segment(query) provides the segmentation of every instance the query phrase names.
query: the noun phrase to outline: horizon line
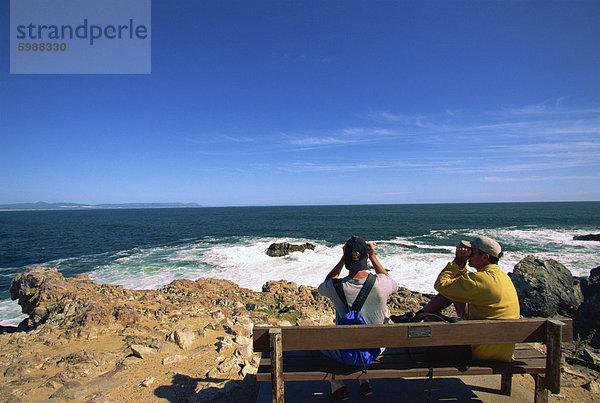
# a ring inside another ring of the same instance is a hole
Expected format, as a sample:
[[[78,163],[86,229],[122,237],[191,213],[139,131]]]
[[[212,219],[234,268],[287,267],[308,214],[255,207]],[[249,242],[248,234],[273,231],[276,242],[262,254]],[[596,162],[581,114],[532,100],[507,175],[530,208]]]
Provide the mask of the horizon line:
[[[14,203],[0,204],[0,212],[13,211],[56,211],[69,210],[76,211],[111,210],[130,210],[153,209],[185,209],[208,208],[233,208],[256,207],[326,207],[359,206],[382,206],[405,205],[445,205],[478,204],[529,204],[552,203],[593,203],[600,202],[600,200],[540,200],[536,201],[475,201],[453,202],[443,202],[439,201],[431,202],[404,202],[382,203],[349,203],[313,204],[309,203],[299,204],[264,204],[216,205],[202,205],[196,202],[155,202],[107,203],[91,204],[71,202],[56,202]],[[44,208],[19,208],[18,205],[32,205],[42,203],[50,205],[57,205],[56,207]],[[64,207],[59,205],[64,203]]]

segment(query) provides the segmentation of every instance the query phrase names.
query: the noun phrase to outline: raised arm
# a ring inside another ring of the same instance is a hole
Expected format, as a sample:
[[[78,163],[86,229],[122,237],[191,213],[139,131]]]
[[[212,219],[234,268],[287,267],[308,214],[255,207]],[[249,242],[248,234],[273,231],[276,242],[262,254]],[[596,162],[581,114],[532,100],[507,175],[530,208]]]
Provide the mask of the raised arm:
[[[472,252],[471,248],[469,248],[461,244],[459,244],[456,248],[455,253],[455,257],[453,261],[454,264],[461,268],[464,268],[467,262],[470,257]]]
[[[371,242],[366,242],[366,243],[370,248],[370,250],[368,256],[377,274],[382,274],[389,275],[386,269],[382,266],[377,257],[375,254],[375,245]]]
[[[343,252],[341,259],[327,275],[325,279],[325,281],[329,279],[336,278],[338,278],[339,275],[344,266],[344,254]]]

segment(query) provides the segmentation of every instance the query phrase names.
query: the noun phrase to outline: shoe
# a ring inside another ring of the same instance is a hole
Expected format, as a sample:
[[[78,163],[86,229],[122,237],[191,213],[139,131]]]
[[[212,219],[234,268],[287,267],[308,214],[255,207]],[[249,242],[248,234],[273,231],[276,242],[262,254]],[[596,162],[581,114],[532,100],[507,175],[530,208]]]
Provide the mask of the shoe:
[[[360,396],[364,398],[369,397],[373,395],[373,391],[368,382],[365,382],[360,384],[360,391],[359,389]]]
[[[346,387],[344,386],[343,386],[330,394],[330,400],[334,402],[341,402],[349,399],[349,393]]]

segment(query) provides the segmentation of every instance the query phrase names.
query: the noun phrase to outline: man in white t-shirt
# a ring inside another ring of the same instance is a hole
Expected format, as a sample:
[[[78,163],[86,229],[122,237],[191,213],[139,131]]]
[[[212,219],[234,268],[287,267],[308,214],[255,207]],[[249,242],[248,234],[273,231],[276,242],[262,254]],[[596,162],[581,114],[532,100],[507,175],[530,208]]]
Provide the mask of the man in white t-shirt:
[[[348,305],[352,305],[368,276],[367,267],[367,260],[371,260],[377,279],[360,311],[367,324],[383,324],[388,316],[387,301],[390,295],[398,290],[397,282],[392,279],[383,267],[375,254],[375,247],[373,243],[365,241],[359,237],[353,236],[345,243],[343,256],[333,269],[328,273],[324,281],[318,288],[318,292],[332,300],[336,309],[336,325],[348,311],[348,306],[338,297],[333,280],[338,278],[341,271],[344,266],[349,270],[349,274],[342,279],[342,286]],[[332,391],[330,398],[334,401],[341,401],[349,398],[348,391],[341,381],[331,380]],[[360,394],[364,397],[372,395],[372,391],[367,380],[361,380]],[[340,361],[338,352],[334,350],[323,353],[336,360]]]

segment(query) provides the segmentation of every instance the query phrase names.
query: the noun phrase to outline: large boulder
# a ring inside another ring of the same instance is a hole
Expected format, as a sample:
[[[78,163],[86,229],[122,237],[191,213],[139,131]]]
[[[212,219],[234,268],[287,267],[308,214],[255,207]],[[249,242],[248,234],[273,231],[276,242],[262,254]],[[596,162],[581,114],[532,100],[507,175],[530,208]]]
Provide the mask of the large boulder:
[[[273,257],[280,257],[288,255],[290,253],[300,251],[298,252],[303,252],[307,249],[313,250],[315,249],[315,245],[307,242],[301,245],[297,245],[286,242],[276,243],[271,244],[267,250],[266,255]]]
[[[526,317],[549,317],[562,316],[573,317],[583,299],[578,280],[574,278],[569,270],[559,262],[553,259],[545,260],[529,255],[518,263],[511,274],[511,278],[515,286],[519,298],[522,315]]]
[[[23,273],[17,274],[12,281],[10,288],[11,298],[18,301],[22,308],[22,312],[31,316],[35,323],[45,320],[50,310],[54,308],[60,298],[56,295],[69,288],[63,276],[54,268],[34,267],[36,268],[29,268]]]
[[[595,332],[595,344],[600,344],[600,266],[591,270],[588,278],[581,278],[581,290],[583,294],[584,301],[578,309],[574,319],[574,330],[583,340]]]
[[[37,267],[31,267],[14,277],[10,287],[11,298],[18,301],[22,308],[22,312],[30,316],[26,326],[31,329],[49,321],[65,330],[71,330],[75,333],[88,333],[122,327],[135,323],[139,318],[139,311],[131,302],[140,292],[125,290],[122,286],[112,285],[100,285],[89,279],[87,275],[81,274],[74,278],[65,278],[55,268]]]
[[[315,287],[302,285],[298,287],[296,283],[283,280],[278,281],[269,281],[262,286],[262,293],[269,300],[275,301],[275,308],[279,309],[292,308],[296,310],[305,310],[302,308],[316,308],[325,311],[333,311],[333,305],[329,299],[320,295]]]

